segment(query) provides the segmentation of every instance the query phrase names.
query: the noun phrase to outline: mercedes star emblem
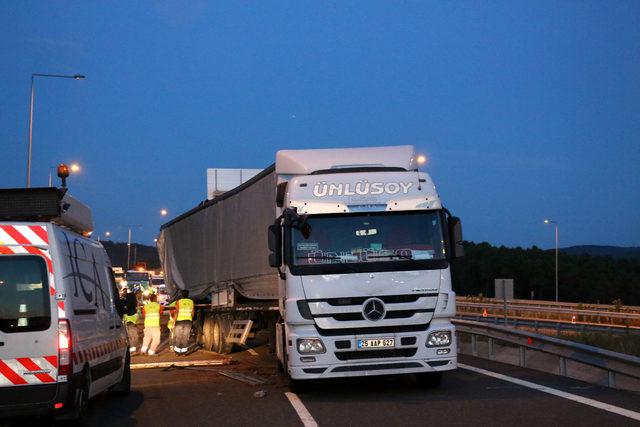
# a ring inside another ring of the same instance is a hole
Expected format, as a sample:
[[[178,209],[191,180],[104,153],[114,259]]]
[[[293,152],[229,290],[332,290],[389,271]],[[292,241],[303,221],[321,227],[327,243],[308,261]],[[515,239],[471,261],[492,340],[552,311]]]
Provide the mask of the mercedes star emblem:
[[[383,301],[377,298],[371,298],[364,302],[363,309],[363,314],[366,320],[375,321],[381,320],[385,316],[386,310]]]

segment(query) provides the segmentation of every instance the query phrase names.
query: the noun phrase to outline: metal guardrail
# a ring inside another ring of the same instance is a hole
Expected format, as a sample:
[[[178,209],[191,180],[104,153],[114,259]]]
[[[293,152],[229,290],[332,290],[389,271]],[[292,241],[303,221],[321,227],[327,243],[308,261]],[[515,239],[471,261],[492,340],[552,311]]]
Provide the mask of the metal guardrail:
[[[519,356],[518,365],[526,368],[526,351],[542,352],[559,357],[558,373],[563,376],[567,376],[567,361],[572,361],[602,369],[608,373],[608,387],[616,388],[616,375],[622,375],[640,381],[640,358],[595,347],[516,329],[479,322],[466,320],[453,319],[458,334],[467,334],[471,336],[471,354],[478,357],[478,347],[477,336],[488,337],[489,359],[493,360],[495,341],[505,342],[517,347]]]
[[[617,306],[610,304],[577,303],[565,302],[561,302],[537,300],[513,299],[508,302],[513,306],[541,307],[562,308],[576,310],[586,310],[597,311],[605,313],[633,313],[640,314],[640,306],[633,306],[625,305]],[[477,303],[482,302],[499,304],[504,301],[501,299],[474,296],[456,296],[457,304],[466,303]]]
[[[475,321],[516,328],[534,329],[532,331],[539,334],[539,330],[554,330],[556,335],[560,335],[561,331],[568,331],[580,333],[591,332],[599,332],[621,334],[640,334],[640,327],[629,327],[618,325],[601,324],[584,322],[574,322],[562,320],[539,319],[510,316],[505,320],[503,316],[493,315],[483,316],[478,313],[470,313],[458,311],[456,315],[457,319]],[[549,336],[549,333],[544,334]]]
[[[530,321],[536,320],[545,321],[555,321],[575,324],[598,325],[613,328],[635,329],[640,331],[640,313],[630,312],[617,312],[593,310],[587,310],[580,308],[575,309],[563,307],[518,304],[513,300],[497,302],[497,300],[487,300],[470,302],[469,299],[457,299],[456,303],[458,310],[458,314],[471,316],[480,314],[484,317],[495,317],[499,316]]]

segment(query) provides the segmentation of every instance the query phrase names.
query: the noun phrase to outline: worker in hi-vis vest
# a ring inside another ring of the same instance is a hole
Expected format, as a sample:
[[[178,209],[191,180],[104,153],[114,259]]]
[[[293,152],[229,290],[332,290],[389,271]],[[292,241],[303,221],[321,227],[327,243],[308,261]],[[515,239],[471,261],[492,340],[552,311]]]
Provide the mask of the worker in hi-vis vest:
[[[139,316],[139,309],[140,308],[136,307],[136,313],[132,315],[125,314],[123,317],[129,340],[129,347],[130,353],[135,354],[139,340],[139,333],[137,324]]]
[[[147,354],[148,349],[148,356],[155,356],[157,355],[156,351],[160,343],[161,335],[160,322],[163,309],[161,305],[157,301],[157,294],[150,294],[150,302],[144,305],[143,309],[144,323],[144,334],[141,352],[143,354]]]
[[[182,298],[176,301],[176,321],[174,329],[175,341],[174,351],[179,355],[185,356],[188,350],[189,337],[191,332],[192,322],[194,315],[194,301],[188,298],[189,294],[188,290],[182,290]]]

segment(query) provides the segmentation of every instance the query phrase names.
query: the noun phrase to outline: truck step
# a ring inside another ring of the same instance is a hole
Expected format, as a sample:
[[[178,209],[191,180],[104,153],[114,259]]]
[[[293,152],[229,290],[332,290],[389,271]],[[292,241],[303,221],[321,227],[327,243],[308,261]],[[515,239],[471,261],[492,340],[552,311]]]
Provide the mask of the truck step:
[[[247,339],[251,334],[250,332],[253,324],[253,320],[234,320],[228,335],[227,338],[227,342],[232,343],[236,343],[241,345],[245,343]]]

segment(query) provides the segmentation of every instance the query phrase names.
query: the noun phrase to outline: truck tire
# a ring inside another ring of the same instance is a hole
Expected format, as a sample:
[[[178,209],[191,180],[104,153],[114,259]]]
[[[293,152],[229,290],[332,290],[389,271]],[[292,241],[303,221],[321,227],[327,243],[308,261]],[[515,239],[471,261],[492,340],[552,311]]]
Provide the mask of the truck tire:
[[[216,318],[216,322],[218,326],[217,330],[219,331],[214,335],[217,341],[216,350],[220,354],[228,354],[232,352],[233,348],[233,343],[227,342],[227,337],[231,329],[233,321],[233,315],[217,315]]]
[[[214,345],[214,317],[210,315],[207,315],[204,320],[203,325],[203,346],[205,350],[210,351],[216,351]]]
[[[441,384],[443,376],[443,372],[431,372],[427,373],[421,373],[415,374],[418,384],[423,387],[428,388],[438,388]]]

